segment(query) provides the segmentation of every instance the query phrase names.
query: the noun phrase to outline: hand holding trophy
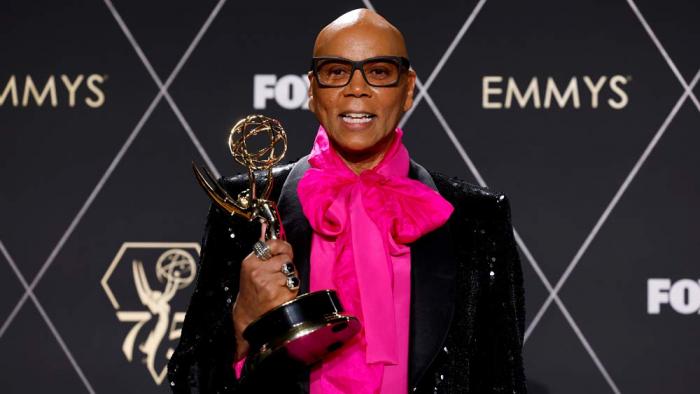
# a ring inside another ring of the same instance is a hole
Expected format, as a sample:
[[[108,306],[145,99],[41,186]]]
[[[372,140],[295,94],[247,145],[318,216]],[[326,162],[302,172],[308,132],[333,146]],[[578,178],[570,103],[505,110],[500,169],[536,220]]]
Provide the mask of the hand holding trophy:
[[[356,318],[345,313],[334,290],[322,290],[301,295],[270,310],[248,325],[243,334],[250,347],[246,362],[246,376],[251,376],[271,365],[288,360],[308,366],[319,361],[328,354],[339,348],[360,330],[360,323]],[[270,257],[269,249],[264,240],[284,238],[275,201],[269,200],[273,185],[272,168],[284,158],[287,147],[286,133],[278,121],[261,115],[250,115],[235,124],[229,135],[229,148],[235,160],[247,168],[250,188],[242,192],[234,199],[214,178],[206,168],[199,168],[193,163],[194,173],[199,184],[218,207],[231,215],[237,215],[252,221],[260,221],[263,227],[263,237],[254,246],[255,253],[262,261]],[[299,280],[292,270],[288,270],[286,286],[291,290],[299,287]],[[258,193],[256,171],[265,173],[262,192]],[[255,143],[262,139],[266,142],[256,150]]]

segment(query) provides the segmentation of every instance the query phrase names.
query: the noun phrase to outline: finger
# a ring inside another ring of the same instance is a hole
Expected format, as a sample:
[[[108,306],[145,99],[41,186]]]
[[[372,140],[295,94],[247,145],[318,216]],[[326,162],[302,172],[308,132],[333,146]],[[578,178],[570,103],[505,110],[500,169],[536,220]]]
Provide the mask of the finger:
[[[291,276],[296,274],[296,268],[293,262],[289,261],[284,263],[280,266],[280,272],[286,276]]]
[[[252,262],[248,264],[259,264],[265,261],[270,261],[274,256],[279,255],[287,255],[290,261],[293,257],[293,253],[291,245],[284,241],[280,240],[269,240],[265,242],[270,251],[271,258],[265,259],[258,255],[255,249],[248,254],[244,260],[245,261]]]
[[[291,246],[288,242],[278,239],[272,239],[265,242],[270,248],[273,256],[281,254],[285,254],[291,256],[293,259],[293,251]]]
[[[290,291],[293,292],[297,292],[300,286],[301,282],[299,277],[295,275],[291,276],[289,276],[285,277],[283,285],[284,286]]]
[[[273,273],[280,273],[282,265],[289,262],[292,262],[291,256],[285,254],[281,254],[275,256],[268,260],[260,262],[260,268],[265,270],[266,272]]]
[[[247,266],[256,266],[260,264],[264,261],[259,257],[257,255],[254,251],[251,251],[244,259],[242,265],[242,267]]]
[[[265,237],[267,230],[268,225],[267,221],[263,220],[260,220],[261,226],[261,231],[259,240],[261,241],[265,241]]]

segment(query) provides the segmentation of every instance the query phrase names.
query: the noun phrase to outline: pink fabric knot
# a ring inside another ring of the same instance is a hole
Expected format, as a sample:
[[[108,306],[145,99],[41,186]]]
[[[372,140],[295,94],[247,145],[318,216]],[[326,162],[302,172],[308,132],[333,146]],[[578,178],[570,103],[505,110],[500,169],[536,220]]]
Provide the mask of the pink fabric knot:
[[[308,160],[311,166],[300,181],[297,189],[303,211],[313,230],[311,256],[310,290],[336,289],[345,309],[359,319],[363,327],[361,334],[312,372],[311,392],[339,392],[382,393],[407,391],[407,358],[410,294],[410,248],[408,244],[445,223],[453,211],[452,206],[435,191],[418,181],[408,178],[409,155],[401,140],[403,132],[397,127],[393,141],[382,160],[377,166],[358,175],[348,168],[331,146],[325,130],[320,127]]]

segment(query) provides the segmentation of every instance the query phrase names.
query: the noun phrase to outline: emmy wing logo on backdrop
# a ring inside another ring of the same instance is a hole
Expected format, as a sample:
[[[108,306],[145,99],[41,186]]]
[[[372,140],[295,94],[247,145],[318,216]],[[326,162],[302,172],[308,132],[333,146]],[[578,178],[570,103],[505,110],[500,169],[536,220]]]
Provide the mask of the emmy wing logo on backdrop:
[[[125,242],[117,253],[102,279],[101,283],[116,313],[116,317],[118,321],[131,326],[122,343],[122,351],[129,363],[139,358],[157,385],[161,385],[167,373],[167,363],[173,352],[181,333],[181,328],[185,315],[185,310],[174,310],[174,300],[178,300],[182,294],[181,290],[191,285],[196,277],[196,258],[200,252],[200,245],[196,243],[169,243]],[[187,295],[182,303],[185,306]]]

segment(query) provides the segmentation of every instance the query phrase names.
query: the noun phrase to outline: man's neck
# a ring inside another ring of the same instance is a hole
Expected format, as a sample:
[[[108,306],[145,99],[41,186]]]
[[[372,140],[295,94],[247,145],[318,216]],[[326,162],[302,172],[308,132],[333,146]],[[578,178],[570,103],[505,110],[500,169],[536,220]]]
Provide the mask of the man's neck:
[[[380,163],[384,156],[385,151],[380,153],[382,154],[367,159],[355,160],[350,160],[346,159],[343,155],[340,155],[341,158],[345,163],[354,173],[358,175],[362,172],[366,170],[371,169],[375,167]]]
[[[374,152],[367,152],[358,154],[354,154],[349,152],[342,152],[336,148],[336,151],[345,164],[357,175],[366,170],[374,168],[381,162],[390,146],[392,145],[395,137],[393,132],[386,141],[382,141],[379,149]]]

